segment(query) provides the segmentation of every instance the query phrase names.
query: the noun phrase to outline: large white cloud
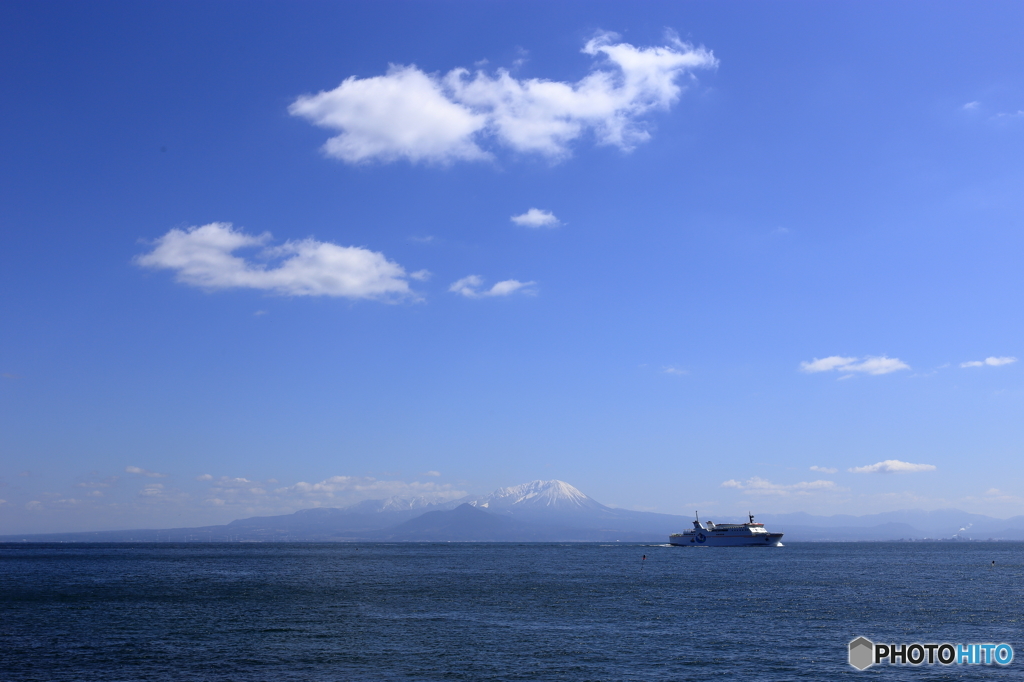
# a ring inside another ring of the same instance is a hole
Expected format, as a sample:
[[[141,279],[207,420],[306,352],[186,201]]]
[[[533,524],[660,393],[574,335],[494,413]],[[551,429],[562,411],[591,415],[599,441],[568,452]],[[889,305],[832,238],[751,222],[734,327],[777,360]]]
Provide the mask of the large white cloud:
[[[490,155],[482,146],[489,143],[558,160],[570,154],[570,144],[589,131],[599,143],[628,150],[651,137],[641,118],[653,109],[667,110],[679,97],[685,86],[679,82],[686,73],[718,65],[711,51],[670,38],[668,46],[641,48],[620,41],[610,32],[588,41],[581,52],[601,60],[598,67],[578,82],[515,78],[508,70],[500,69],[493,74],[457,68],[444,75],[427,74],[415,66],[391,66],[386,75],[362,79],[350,77],[332,90],[301,96],[289,108],[289,113],[340,133],[325,144],[324,153],[351,163],[399,160],[438,162],[485,159]]]
[[[436,77],[423,72],[414,66],[393,66],[386,75],[363,79],[350,77],[335,89],[297,99],[289,108],[289,113],[308,119],[318,126],[343,131],[325,144],[324,151],[329,155],[354,163],[372,159],[388,162],[404,157],[414,162],[424,160],[445,162],[458,159],[469,160],[485,158],[489,156],[473,142],[473,135],[487,126],[487,117],[450,100]]]
[[[207,289],[252,288],[288,295],[325,296],[390,300],[414,296],[408,285],[406,270],[380,253],[360,247],[349,247],[308,239],[287,242],[277,247],[267,247],[271,234],[250,235],[233,228],[230,223],[211,223],[198,227],[171,230],[157,240],[152,251],[135,259],[140,266],[175,270],[180,282]],[[235,252],[244,248],[261,248],[256,261],[236,256]]]
[[[911,368],[907,364],[897,358],[891,358],[884,356],[878,356],[861,358],[837,356],[830,356],[822,359],[816,358],[811,361],[805,361],[800,363],[800,370],[809,373],[832,371],[865,373],[873,375],[880,375]]]
[[[932,471],[936,469],[935,465],[911,463],[893,459],[879,462],[873,464],[860,467],[854,467],[847,470],[854,473],[912,473],[917,472]]]

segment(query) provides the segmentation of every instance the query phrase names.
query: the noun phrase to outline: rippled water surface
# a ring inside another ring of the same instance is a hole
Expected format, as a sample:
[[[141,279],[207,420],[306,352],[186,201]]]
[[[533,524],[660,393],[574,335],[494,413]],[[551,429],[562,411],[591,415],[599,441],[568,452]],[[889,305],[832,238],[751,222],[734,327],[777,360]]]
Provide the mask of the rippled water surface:
[[[0,545],[0,680],[27,680],[663,680],[920,679],[1024,679],[1024,543],[807,543],[778,548],[689,548],[585,544],[452,544],[296,544]],[[969,666],[874,667],[861,674],[846,663],[848,641],[862,635],[879,642],[1009,642],[1018,654],[1009,667]]]

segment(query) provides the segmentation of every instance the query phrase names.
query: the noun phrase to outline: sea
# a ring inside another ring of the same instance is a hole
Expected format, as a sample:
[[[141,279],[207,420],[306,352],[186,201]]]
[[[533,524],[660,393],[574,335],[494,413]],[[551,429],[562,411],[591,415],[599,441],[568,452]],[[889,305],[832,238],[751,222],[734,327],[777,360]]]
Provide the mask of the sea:
[[[348,544],[202,544],[0,544],[0,681],[137,681],[560,680],[1024,680],[1024,543],[889,542],[885,543],[790,543],[780,548],[698,548],[629,544]],[[1009,665],[877,665],[860,672],[848,664],[848,642],[860,636],[882,643],[1009,643],[1017,654]]]

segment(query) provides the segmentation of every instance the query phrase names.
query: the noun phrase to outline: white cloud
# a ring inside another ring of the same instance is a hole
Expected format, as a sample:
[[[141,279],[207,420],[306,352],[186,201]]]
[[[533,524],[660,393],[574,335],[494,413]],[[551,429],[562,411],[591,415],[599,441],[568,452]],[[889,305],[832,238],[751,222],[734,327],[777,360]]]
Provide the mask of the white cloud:
[[[821,480],[800,482],[793,484],[776,484],[759,477],[753,477],[744,482],[730,479],[721,483],[720,487],[737,489],[748,495],[774,495],[779,496],[802,495],[809,495],[815,492],[828,491],[839,491],[844,489],[838,487],[833,481]]]
[[[993,501],[1019,503],[1024,502],[1024,498],[996,488],[990,488],[984,492],[985,499]]]
[[[111,476],[101,481],[87,481],[76,483],[76,487],[87,488],[108,488],[118,481],[119,477],[115,476]]]
[[[964,110],[973,110],[978,108],[981,102],[977,101],[972,101],[963,105],[962,108]]]
[[[834,468],[826,467],[822,467],[814,465],[809,467],[809,470],[818,472],[822,473],[826,473],[830,474],[837,473],[838,469]]]
[[[907,364],[897,358],[889,358],[885,356],[870,356],[863,358],[836,356],[831,356],[820,359],[816,358],[809,362],[805,361],[800,363],[800,370],[807,373],[815,373],[835,370],[846,373],[865,373],[873,375],[880,375],[911,368]]]
[[[1015,357],[1007,357],[989,357],[982,361],[970,361],[961,363],[959,367],[964,368],[988,366],[1000,366],[1015,363],[1018,359]]]
[[[800,369],[805,372],[812,373],[827,371],[847,366],[855,362],[857,358],[849,358],[838,356],[832,356],[820,359],[815,358],[812,362],[801,362]]]
[[[916,464],[892,459],[894,460],[887,460],[864,466],[851,468],[847,470],[854,473],[910,473],[917,472],[932,471],[936,469],[935,465],[926,464]]]
[[[527,212],[519,215],[511,216],[511,221],[517,225],[531,228],[552,227],[558,227],[561,223],[557,217],[551,212],[535,208],[530,208]]]
[[[386,75],[367,78],[349,77],[334,89],[300,97],[289,107],[289,112],[324,128],[341,131],[324,145],[324,153],[350,163],[398,161],[448,163],[458,160],[479,160],[491,157],[480,145],[489,142],[518,151],[559,159],[570,155],[570,144],[590,132],[599,144],[611,145],[627,151],[651,137],[640,119],[650,111],[669,109],[686,87],[678,82],[695,69],[715,67],[718,63],[711,52],[670,37],[666,46],[642,48],[618,41],[615,34],[604,33],[587,42],[581,52],[599,60],[599,67],[577,82],[514,78],[506,68],[492,74],[457,67],[445,75],[427,74],[415,66],[391,65]]]
[[[416,280],[421,281],[425,281],[429,280],[433,273],[425,269],[409,273],[409,277]]]
[[[198,476],[197,477],[196,475],[195,480],[200,481],[208,481],[213,479],[213,476],[209,474],[203,474]]]
[[[221,476],[218,480],[218,485],[225,486],[235,486],[242,485],[242,486],[253,483],[253,481],[243,477],[235,477]]]
[[[166,477],[168,474],[159,473],[146,470],[139,467],[133,466],[128,466],[125,468],[125,472],[134,474],[141,475],[148,477]]]
[[[309,499],[335,500],[339,503],[351,503],[365,499],[377,499],[389,497],[423,497],[435,502],[445,501],[465,496],[467,492],[454,489],[451,485],[432,482],[408,482],[393,480],[379,480],[372,477],[334,476],[317,483],[299,482],[291,486],[279,488],[273,492],[279,495],[297,496],[308,503]]]
[[[681,376],[688,375],[689,371],[685,369],[672,366],[664,366],[661,371],[666,374]]]
[[[448,98],[441,80],[412,66],[390,66],[387,75],[361,79],[351,76],[335,89],[300,97],[289,108],[289,113],[306,119],[318,126],[341,131],[339,135],[328,140],[323,149],[326,154],[352,163],[374,160],[389,162],[404,158],[410,161],[450,162],[454,160],[475,160],[488,158],[488,154],[478,147],[472,137],[487,126],[488,117]]]
[[[440,472],[433,470],[425,472],[420,475],[422,476],[437,477],[441,476]]]
[[[164,486],[161,484],[151,484],[146,486],[138,493],[143,496],[159,496],[163,494],[164,490]]]
[[[457,293],[469,298],[474,298],[500,296],[506,296],[519,291],[523,293],[536,293],[532,288],[536,283],[532,281],[528,282],[523,282],[513,279],[501,281],[493,285],[490,289],[484,290],[479,289],[483,284],[483,279],[477,275],[470,275],[450,284],[449,292]]]
[[[404,269],[381,254],[361,247],[346,247],[310,239],[286,242],[278,247],[265,247],[271,234],[251,235],[234,229],[230,223],[211,223],[185,230],[173,229],[158,239],[152,251],[136,258],[136,263],[145,267],[176,270],[179,282],[207,289],[250,288],[297,296],[333,296],[360,299],[394,299],[415,296],[409,288]],[[260,253],[263,262],[247,260],[234,254],[238,249],[264,247]]]

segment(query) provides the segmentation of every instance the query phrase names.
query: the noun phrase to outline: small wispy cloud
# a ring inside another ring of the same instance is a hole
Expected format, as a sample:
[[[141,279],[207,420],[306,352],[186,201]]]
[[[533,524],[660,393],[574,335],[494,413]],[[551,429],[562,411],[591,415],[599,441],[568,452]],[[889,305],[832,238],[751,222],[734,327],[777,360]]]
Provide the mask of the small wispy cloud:
[[[428,471],[421,473],[421,476],[436,477],[440,477],[441,475],[440,471],[430,470],[432,471]]]
[[[1001,366],[1011,364],[1017,362],[1017,357],[1005,356],[1003,357],[989,357],[984,360],[976,361],[968,361],[960,364],[960,368],[965,368],[989,366]]]
[[[930,471],[936,470],[936,466],[929,464],[922,464],[912,463],[891,459],[860,467],[849,468],[848,471],[854,473],[910,473]]]
[[[737,489],[748,495],[768,496],[772,495],[776,496],[809,495],[816,492],[829,491],[839,491],[844,489],[838,487],[833,481],[821,480],[800,482],[793,484],[777,484],[759,477],[753,477],[742,482],[730,479],[721,483],[719,487]]]
[[[77,483],[75,487],[88,488],[109,488],[119,480],[119,477],[115,476],[111,476],[101,481],[85,481]]]
[[[809,470],[812,471],[831,474],[837,473],[838,469],[834,468],[826,467],[822,467],[815,465],[809,467]]]
[[[995,488],[990,488],[984,492],[985,499],[993,501],[1019,503],[1024,502],[1024,498],[1020,496]]]
[[[663,366],[661,370],[663,373],[671,375],[680,376],[688,375],[689,371],[685,369],[674,366]]]
[[[882,375],[897,371],[910,369],[909,365],[898,359],[884,356],[870,356],[862,358],[854,357],[831,356],[824,358],[801,362],[799,370],[806,373],[815,373],[833,371],[844,373],[863,373],[873,375]]]
[[[972,102],[965,103],[962,107],[963,110],[973,110],[977,109],[980,105],[980,101],[970,101]]]
[[[125,472],[142,476],[158,478],[166,477],[168,475],[151,471],[135,466],[126,466]]]
[[[481,289],[484,280],[478,275],[469,275],[449,285],[449,291],[470,298],[505,296],[518,292],[529,294],[536,293],[532,288],[536,283],[532,281],[522,282],[514,279],[506,280],[496,283],[489,289]]]
[[[213,480],[213,476],[209,474],[203,474],[195,477],[195,480],[200,481],[208,481]]]
[[[530,208],[527,212],[519,215],[511,216],[511,221],[517,225],[532,228],[541,228],[545,227],[552,228],[559,226],[561,223],[557,217],[551,212],[534,208]]]

